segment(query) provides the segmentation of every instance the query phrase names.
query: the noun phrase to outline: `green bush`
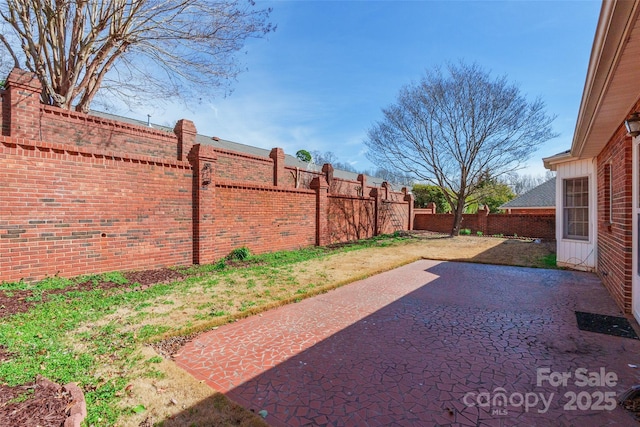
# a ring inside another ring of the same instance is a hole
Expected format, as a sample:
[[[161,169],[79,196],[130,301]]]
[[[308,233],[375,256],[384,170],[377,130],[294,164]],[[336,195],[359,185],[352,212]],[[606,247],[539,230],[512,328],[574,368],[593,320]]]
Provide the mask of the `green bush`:
[[[242,247],[234,249],[229,255],[228,258],[230,260],[237,260],[242,261],[247,259],[251,255],[250,250],[246,247]]]
[[[469,229],[461,229],[459,233],[461,235],[469,235],[471,234],[471,230]]]
[[[483,232],[482,231],[478,231],[475,233],[479,236],[483,236]]]

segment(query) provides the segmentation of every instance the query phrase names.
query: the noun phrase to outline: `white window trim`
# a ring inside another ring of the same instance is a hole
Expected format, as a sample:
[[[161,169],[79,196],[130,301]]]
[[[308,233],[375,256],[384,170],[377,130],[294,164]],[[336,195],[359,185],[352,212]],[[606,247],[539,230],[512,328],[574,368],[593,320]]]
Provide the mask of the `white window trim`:
[[[580,242],[582,243],[591,241],[592,234],[591,225],[591,217],[592,183],[589,175],[579,176],[563,177],[561,182],[562,218],[562,240]],[[568,219],[567,219],[566,193],[566,182],[578,180],[579,179],[586,179],[587,197],[587,203],[586,207],[587,211],[587,236],[569,235],[567,231]]]

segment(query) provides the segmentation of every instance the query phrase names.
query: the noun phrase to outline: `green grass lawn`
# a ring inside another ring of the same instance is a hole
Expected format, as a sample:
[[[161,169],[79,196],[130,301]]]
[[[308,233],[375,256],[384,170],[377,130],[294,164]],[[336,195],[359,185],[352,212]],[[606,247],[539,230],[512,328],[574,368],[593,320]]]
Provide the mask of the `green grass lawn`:
[[[85,393],[88,412],[85,425],[114,425],[121,416],[143,412],[145,408],[138,405],[122,408],[119,402],[126,392],[125,387],[135,376],[160,377],[164,374],[154,366],[163,359],[155,357],[145,359],[138,350],[145,344],[167,336],[187,334],[208,329],[269,308],[298,300],[325,291],[321,272],[313,273],[318,281],[301,283],[299,279],[306,261],[322,259],[331,255],[373,247],[382,247],[401,244],[408,239],[396,236],[384,236],[334,248],[312,248],[247,257],[244,261],[222,261],[217,264],[177,268],[190,275],[183,280],[151,286],[145,289],[125,292],[126,288],[136,288],[139,284],[131,283],[119,272],[69,279],[54,277],[35,283],[17,282],[0,284],[0,290],[9,293],[21,290],[32,290],[30,300],[37,303],[29,311],[0,319],[0,347],[8,356],[0,366],[0,379],[11,387],[32,381],[40,374],[58,383],[77,382]],[[108,290],[99,289],[77,290],[43,296],[48,291],[68,288],[88,280],[97,284],[103,281],[118,283],[120,287]],[[188,315],[175,316],[176,310],[181,310]]]

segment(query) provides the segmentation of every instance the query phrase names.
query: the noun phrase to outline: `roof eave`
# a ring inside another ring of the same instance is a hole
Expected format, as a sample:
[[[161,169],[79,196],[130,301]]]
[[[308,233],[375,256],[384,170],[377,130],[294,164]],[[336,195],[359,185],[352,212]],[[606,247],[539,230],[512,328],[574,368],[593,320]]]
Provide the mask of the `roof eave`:
[[[597,119],[613,83],[613,78],[620,62],[621,57],[629,39],[637,18],[639,0],[625,1],[604,0],[602,6],[589,62],[586,79],[573,138],[571,151],[572,157],[581,158],[591,157],[600,152],[609,139],[592,137],[592,133],[601,123],[595,124]],[[607,123],[606,134],[611,137],[637,99],[634,94],[629,94],[629,100],[624,102],[617,102],[615,115],[621,118],[615,123],[611,122]]]
[[[572,161],[578,159],[569,152],[564,152],[542,159],[545,168],[553,171],[557,171],[557,165],[563,163]]]

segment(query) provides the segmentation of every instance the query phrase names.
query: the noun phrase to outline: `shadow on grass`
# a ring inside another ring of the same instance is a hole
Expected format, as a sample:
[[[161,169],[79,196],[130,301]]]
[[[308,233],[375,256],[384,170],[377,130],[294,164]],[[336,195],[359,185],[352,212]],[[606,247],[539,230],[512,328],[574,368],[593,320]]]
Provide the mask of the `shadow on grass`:
[[[515,239],[508,239],[494,247],[490,248],[471,258],[450,259],[450,261],[469,262],[507,266],[511,266],[541,268],[557,268],[555,250],[556,246],[555,241],[525,240]]]

